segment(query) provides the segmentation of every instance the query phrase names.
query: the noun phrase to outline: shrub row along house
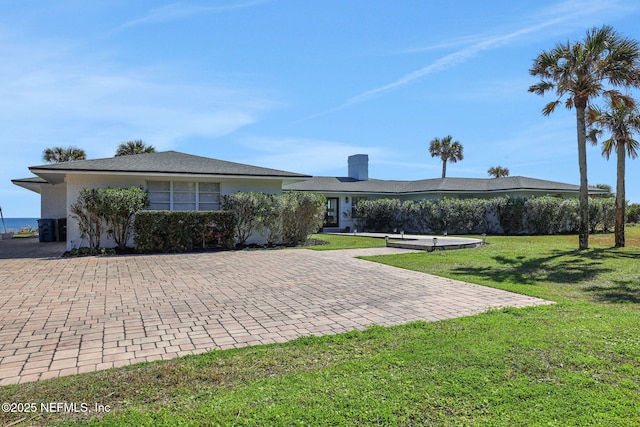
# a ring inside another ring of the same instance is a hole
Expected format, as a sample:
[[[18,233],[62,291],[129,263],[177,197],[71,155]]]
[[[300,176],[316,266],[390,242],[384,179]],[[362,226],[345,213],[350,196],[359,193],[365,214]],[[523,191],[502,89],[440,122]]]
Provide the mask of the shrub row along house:
[[[564,198],[578,198],[580,186],[576,185],[518,176],[497,178],[443,178],[406,181],[369,179],[368,166],[368,155],[361,154],[348,157],[348,177],[315,177],[283,185],[286,191],[309,191],[321,193],[327,198],[327,217],[324,229],[333,231],[349,229],[353,230],[357,225],[354,208],[360,200],[367,199],[392,198],[402,201],[411,200],[439,200],[445,198],[491,198],[505,196],[527,198],[531,197],[550,196]],[[604,189],[590,188],[591,195],[602,195],[608,193]]]
[[[41,218],[66,220],[66,235],[60,238],[66,241],[68,250],[86,245],[77,223],[69,211],[84,188],[117,188],[140,187],[148,190],[151,210],[219,210],[221,196],[241,192],[257,192],[278,195],[285,191],[318,192],[327,198],[326,230],[352,229],[356,226],[352,213],[355,206],[361,199],[394,198],[402,200],[440,199],[446,197],[471,198],[485,198],[501,196],[525,197],[551,195],[566,198],[578,197],[579,186],[524,177],[512,177],[485,179],[459,178],[446,178],[409,181],[377,180],[368,178],[368,156],[362,154],[350,156],[348,160],[348,177],[319,177],[203,157],[172,151],[98,159],[75,161],[29,167],[34,177],[11,180],[14,184],[39,193],[41,197]],[[591,188],[593,194],[605,193],[603,189]],[[106,239],[105,246],[114,245]]]

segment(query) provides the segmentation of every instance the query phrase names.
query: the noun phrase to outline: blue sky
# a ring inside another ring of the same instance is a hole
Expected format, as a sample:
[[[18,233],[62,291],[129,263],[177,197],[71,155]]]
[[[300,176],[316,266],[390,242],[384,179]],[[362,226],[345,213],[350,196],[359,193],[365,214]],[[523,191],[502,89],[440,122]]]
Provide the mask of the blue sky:
[[[422,1],[332,0],[312,1],[286,0],[134,1],[114,0],[0,1],[0,204],[6,217],[39,217],[39,196],[12,184],[9,179],[29,176],[28,166],[42,164],[41,155],[46,147],[74,145],[86,149],[89,158],[111,157],[119,143],[139,138],[161,150],[171,150],[314,175],[346,175],[347,155],[369,153],[369,177],[384,179],[439,178],[442,164],[427,153],[430,140],[450,134],[464,145],[464,160],[447,167],[447,177],[486,177],[489,166],[507,166],[512,174],[577,184],[579,180],[574,110],[560,109],[547,118],[540,111],[553,96],[540,97],[526,91],[536,80],[527,73],[536,55],[560,42],[582,39],[587,29],[607,23],[624,35],[640,41],[640,3],[629,1],[512,1],[440,0]],[[604,161],[598,147],[588,149],[589,183],[615,184],[615,160]],[[627,161],[627,199],[640,203],[640,160]]]

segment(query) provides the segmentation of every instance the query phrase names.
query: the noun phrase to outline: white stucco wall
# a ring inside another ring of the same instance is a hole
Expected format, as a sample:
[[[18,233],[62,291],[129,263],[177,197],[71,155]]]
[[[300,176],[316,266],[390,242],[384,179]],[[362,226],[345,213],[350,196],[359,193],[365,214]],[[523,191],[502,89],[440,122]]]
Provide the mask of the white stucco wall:
[[[269,180],[265,179],[224,179],[216,181],[221,183],[221,195],[226,195],[241,192],[260,192],[268,194],[279,195],[282,193],[282,180],[274,179]]]
[[[40,191],[41,197],[41,209],[40,218],[54,219],[67,218],[67,200],[66,183],[58,184],[57,185],[43,184]]]

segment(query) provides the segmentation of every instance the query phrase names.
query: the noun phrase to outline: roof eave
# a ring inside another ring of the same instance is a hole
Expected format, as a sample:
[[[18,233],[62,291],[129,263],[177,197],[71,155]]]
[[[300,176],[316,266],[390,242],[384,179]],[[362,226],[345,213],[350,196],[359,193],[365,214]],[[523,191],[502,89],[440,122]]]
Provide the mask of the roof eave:
[[[36,182],[27,180],[17,179],[12,179],[11,181],[13,184],[26,189],[34,192],[38,194],[41,194],[41,189],[42,185],[48,185],[48,183],[44,182]]]

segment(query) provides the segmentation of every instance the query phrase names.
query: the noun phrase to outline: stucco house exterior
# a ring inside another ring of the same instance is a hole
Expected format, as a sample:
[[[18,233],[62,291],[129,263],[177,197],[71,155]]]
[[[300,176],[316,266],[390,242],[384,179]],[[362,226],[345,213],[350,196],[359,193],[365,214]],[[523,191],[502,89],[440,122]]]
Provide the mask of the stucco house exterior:
[[[505,196],[517,197],[550,196],[566,198],[578,198],[580,186],[564,183],[519,176],[496,178],[442,178],[406,181],[369,179],[367,154],[358,154],[348,157],[348,177],[335,177],[317,176],[313,178],[285,184],[283,188],[287,191],[304,191],[317,192],[326,196],[328,207],[325,228],[326,232],[356,228],[356,222],[353,216],[355,205],[362,199],[397,198],[402,201],[409,200],[441,199],[446,197],[455,198],[489,198]],[[606,194],[607,191],[592,186],[589,190],[591,195]]]
[[[128,188],[137,185],[148,190],[151,202],[150,209],[187,210],[219,210],[220,196],[240,192],[261,192],[278,195],[286,184],[311,177],[307,175],[203,157],[172,151],[161,152],[32,166],[28,168],[36,177],[11,180],[15,184],[41,194],[41,218],[66,218],[66,233],[67,249],[86,246],[87,242],[82,240],[77,223],[70,214],[70,207],[76,202],[81,191],[85,188]],[[105,247],[115,246],[115,243],[103,236]]]

